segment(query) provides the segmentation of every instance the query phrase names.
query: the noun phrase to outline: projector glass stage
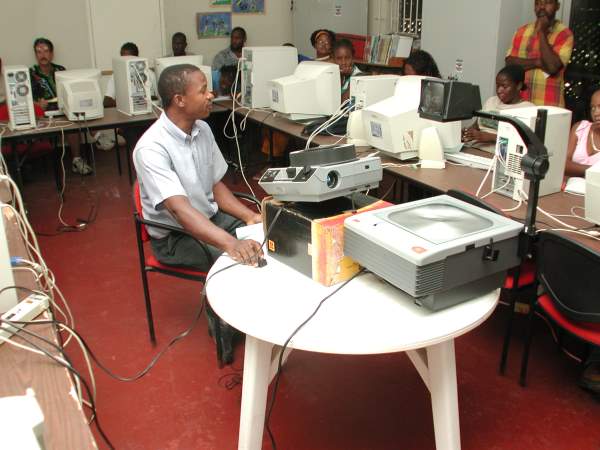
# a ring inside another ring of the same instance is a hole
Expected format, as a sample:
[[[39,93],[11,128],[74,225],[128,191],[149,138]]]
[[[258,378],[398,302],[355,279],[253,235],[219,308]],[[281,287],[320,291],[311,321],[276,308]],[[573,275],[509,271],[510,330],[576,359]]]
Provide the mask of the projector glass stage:
[[[432,203],[386,214],[385,213],[377,214],[379,217],[405,229],[413,234],[434,244],[443,244],[470,234],[483,231],[492,227],[494,223],[488,219],[456,206],[440,203]]]

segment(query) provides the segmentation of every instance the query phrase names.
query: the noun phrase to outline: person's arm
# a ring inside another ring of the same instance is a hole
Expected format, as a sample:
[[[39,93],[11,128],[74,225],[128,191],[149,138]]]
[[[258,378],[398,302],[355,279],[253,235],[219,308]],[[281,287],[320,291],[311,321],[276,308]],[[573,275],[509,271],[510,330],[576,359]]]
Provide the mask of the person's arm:
[[[547,73],[551,75],[558,73],[563,66],[563,64],[558,54],[554,52],[554,50],[548,40],[548,34],[552,24],[547,17],[542,17],[537,19],[535,29],[540,42],[540,50],[541,56],[540,60],[542,69]]]
[[[540,58],[523,58],[511,56],[506,56],[505,61],[506,65],[517,65],[522,66],[525,71],[537,68],[540,68],[542,63]]]
[[[164,207],[169,211],[182,228],[198,240],[206,243],[225,251],[233,260],[247,264],[256,265],[259,257],[262,256],[262,250],[258,242],[251,240],[238,240],[224,230],[214,224],[206,217],[192,206],[186,196],[180,195],[176,195],[168,198],[163,202]]]
[[[578,142],[578,138],[576,134],[576,131],[581,122],[577,122],[572,128],[569,137],[565,169],[565,175],[568,176],[582,177],[585,176],[585,172],[590,166],[580,164],[573,161],[573,156]]]
[[[495,143],[496,141],[497,135],[494,133],[479,130],[479,128],[476,121],[475,124],[463,131],[463,141],[476,141],[482,143]]]
[[[213,186],[213,192],[215,200],[218,205],[220,210],[237,218],[243,221],[248,225],[262,222],[262,218],[261,215],[251,210],[235,197],[226,185],[221,180]]]

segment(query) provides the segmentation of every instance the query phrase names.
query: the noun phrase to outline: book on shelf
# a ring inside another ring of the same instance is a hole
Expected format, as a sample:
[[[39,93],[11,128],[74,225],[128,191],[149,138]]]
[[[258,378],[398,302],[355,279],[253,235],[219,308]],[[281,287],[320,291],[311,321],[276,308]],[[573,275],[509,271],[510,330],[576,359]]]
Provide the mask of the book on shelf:
[[[365,44],[364,58],[365,62],[369,63],[386,65],[397,60],[399,58],[407,58],[410,54],[413,42],[413,37],[399,34],[387,34],[385,35],[371,35],[367,36]]]

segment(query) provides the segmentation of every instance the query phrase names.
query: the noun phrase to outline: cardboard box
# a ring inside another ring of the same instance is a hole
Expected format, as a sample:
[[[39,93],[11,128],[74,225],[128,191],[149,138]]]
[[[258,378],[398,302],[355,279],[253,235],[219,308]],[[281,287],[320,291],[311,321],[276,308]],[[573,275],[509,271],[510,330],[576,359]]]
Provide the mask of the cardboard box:
[[[344,220],[351,215],[368,210],[383,208],[392,204],[361,194],[355,194],[351,197],[343,197],[319,203],[306,203],[278,202],[269,197],[263,200],[263,222],[267,230],[276,218],[267,240],[268,253],[273,257],[325,286],[330,286],[346,280],[359,271],[360,267],[355,261],[343,255],[344,241]]]

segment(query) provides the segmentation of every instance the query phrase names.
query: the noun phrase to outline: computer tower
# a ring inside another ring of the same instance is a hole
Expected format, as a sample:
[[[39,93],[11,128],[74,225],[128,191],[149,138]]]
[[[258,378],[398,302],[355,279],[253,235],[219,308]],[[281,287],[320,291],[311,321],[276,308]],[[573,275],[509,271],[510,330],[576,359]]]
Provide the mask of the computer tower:
[[[151,91],[151,84],[148,72],[149,70],[148,60],[144,58],[128,56],[113,57],[113,74],[115,83],[116,105],[118,111],[128,115],[137,115],[146,114],[152,112]]]
[[[270,90],[267,83],[272,80],[293,74],[298,64],[298,56],[296,48],[287,46],[271,46],[269,47],[244,47],[242,50],[241,81],[242,103],[245,107],[252,108],[268,108],[270,105]]]
[[[502,111],[501,114],[518,119],[534,131],[538,109],[544,109],[548,111],[544,143],[548,151],[549,169],[540,184],[539,195],[543,196],[561,191],[566,161],[567,148],[571,122],[571,111],[557,107],[546,106],[542,107],[528,107],[511,109]],[[529,181],[525,179],[521,166],[522,157],[527,153],[527,149],[523,141],[513,126],[504,122],[498,122],[498,129],[495,153],[496,153],[496,160],[494,168],[493,189],[500,194],[507,196],[516,201],[525,200],[524,195],[529,191]]]
[[[29,70],[26,66],[6,66],[4,69],[4,77],[6,100],[9,116],[9,128],[12,130],[19,130],[35,128],[36,124]]]

